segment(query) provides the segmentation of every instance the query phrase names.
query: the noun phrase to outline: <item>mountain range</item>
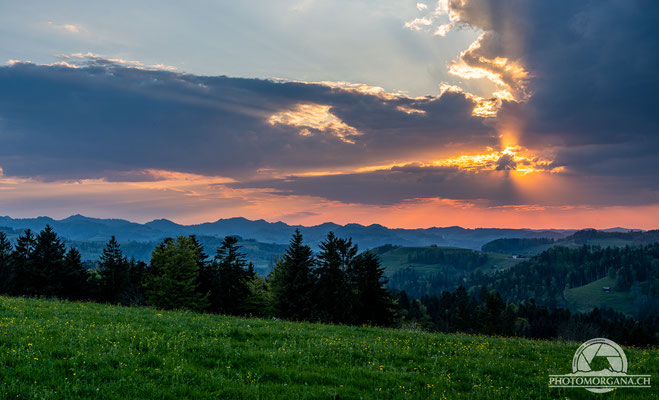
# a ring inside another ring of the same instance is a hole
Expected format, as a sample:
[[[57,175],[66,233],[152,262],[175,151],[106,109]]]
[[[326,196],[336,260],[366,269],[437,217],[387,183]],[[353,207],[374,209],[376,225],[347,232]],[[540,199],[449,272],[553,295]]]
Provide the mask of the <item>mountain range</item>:
[[[572,234],[576,230],[560,229],[542,230],[486,228],[469,229],[456,226],[419,229],[409,229],[389,228],[376,224],[370,225],[326,223],[314,226],[289,225],[282,222],[268,222],[264,220],[250,220],[240,217],[193,225],[181,225],[166,219],[160,219],[142,224],[120,219],[103,219],[86,217],[81,215],[75,215],[59,220],[48,217],[17,219],[5,216],[0,218],[0,226],[18,230],[31,229],[37,232],[49,224],[60,235],[72,241],[105,242],[113,235],[120,241],[150,242],[179,235],[195,235],[221,238],[228,235],[235,235],[265,243],[287,244],[293,232],[297,229],[301,231],[308,243],[316,247],[331,230],[340,237],[350,237],[362,248],[371,248],[387,244],[407,246],[424,246],[433,245],[480,249],[483,244],[499,238],[547,238],[560,239]]]

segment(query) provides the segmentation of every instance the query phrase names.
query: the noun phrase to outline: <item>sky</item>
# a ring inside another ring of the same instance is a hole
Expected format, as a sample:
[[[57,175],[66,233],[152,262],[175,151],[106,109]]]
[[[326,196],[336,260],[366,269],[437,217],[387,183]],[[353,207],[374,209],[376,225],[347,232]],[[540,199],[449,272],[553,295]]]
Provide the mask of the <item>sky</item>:
[[[512,0],[368,1],[319,0],[230,2],[226,1],[113,1],[0,1],[0,214],[18,217],[83,215],[146,222],[160,217],[187,224],[238,216],[307,225],[327,222],[373,224],[409,228],[439,226],[536,228],[659,228],[659,77],[659,3],[647,0],[551,1]]]

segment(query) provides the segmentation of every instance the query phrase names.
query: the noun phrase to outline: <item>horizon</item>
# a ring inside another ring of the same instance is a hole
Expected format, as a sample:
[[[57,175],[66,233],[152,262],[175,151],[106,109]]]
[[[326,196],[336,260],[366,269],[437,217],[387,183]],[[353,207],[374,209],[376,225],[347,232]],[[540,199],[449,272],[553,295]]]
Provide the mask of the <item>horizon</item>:
[[[224,217],[214,220],[210,220],[193,223],[183,223],[167,218],[158,218],[147,220],[143,222],[121,218],[115,218],[93,217],[77,213],[66,217],[57,218],[45,215],[41,215],[30,217],[14,217],[6,215],[0,215],[0,218],[9,218],[14,220],[47,218],[59,222],[76,217],[80,217],[88,219],[111,220],[118,220],[143,225],[153,222],[162,221],[171,222],[180,226],[191,226],[216,223],[222,221],[240,219],[252,222],[258,222],[263,221],[272,224],[283,223],[291,227],[298,226],[308,228],[331,224],[340,226],[355,225],[359,225],[364,227],[375,226],[380,226],[389,229],[404,229],[408,230],[423,229],[434,229],[459,228],[472,230],[483,229],[511,229],[537,231],[580,231],[592,229],[600,231],[619,229],[630,231],[649,231],[659,229],[659,228],[648,229],[630,228],[619,226],[613,226],[605,228],[582,227],[580,228],[537,228],[519,227],[515,228],[496,226],[482,226],[468,227],[457,225],[434,226],[422,227],[394,227],[376,223],[364,224],[354,222],[342,223],[337,223],[333,221],[327,221],[312,225],[296,224],[290,224],[280,220],[274,221],[263,218],[255,219],[251,219],[239,216],[228,217]]]
[[[653,22],[659,8],[609,0],[595,3],[492,3],[488,0],[405,2],[291,0],[242,4],[135,4],[121,0],[110,5],[67,0],[55,3],[41,1],[15,4],[0,15],[3,32],[0,49],[0,213],[22,217],[40,213],[61,218],[75,213],[145,222],[164,216],[180,224],[194,224],[234,215],[313,227],[326,221],[413,229],[438,226],[562,229],[625,227],[647,230],[659,228],[659,121],[652,103],[658,91],[659,29]]]

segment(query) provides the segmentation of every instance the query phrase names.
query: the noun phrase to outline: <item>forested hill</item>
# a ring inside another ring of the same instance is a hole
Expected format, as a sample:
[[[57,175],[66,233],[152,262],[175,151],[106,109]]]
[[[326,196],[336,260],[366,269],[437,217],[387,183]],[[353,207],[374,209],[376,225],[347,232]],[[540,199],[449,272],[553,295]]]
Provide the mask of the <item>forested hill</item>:
[[[577,248],[558,246],[553,247],[508,269],[491,274],[470,273],[466,281],[469,287],[482,287],[498,291],[505,300],[517,303],[532,298],[539,304],[555,307],[565,307],[576,300],[586,302],[598,301],[597,306],[617,308],[640,317],[659,315],[659,243],[648,245],[600,248],[584,245]]]
[[[622,231],[618,230],[608,231],[601,231],[590,229],[586,229],[574,233],[566,237],[558,239],[546,237],[547,238],[503,238],[494,240],[483,245],[481,251],[488,252],[522,255],[528,256],[538,254],[554,246],[560,246],[574,248],[584,245],[598,246],[603,247],[621,247],[655,243],[659,242],[659,230],[643,231]]]
[[[339,225],[334,223],[326,223],[310,227],[260,220],[253,221],[243,218],[231,218],[195,225],[181,225],[165,219],[156,220],[142,224],[119,219],[101,219],[76,215],[60,220],[44,217],[25,219],[16,219],[0,216],[0,231],[6,230],[11,239],[12,233],[7,230],[20,231],[28,228],[38,232],[48,224],[63,237],[71,241],[86,242],[106,242],[113,234],[121,242],[142,242],[159,241],[166,237],[173,237],[181,235],[192,235],[222,238],[228,235],[235,235],[265,243],[287,244],[294,231],[298,228],[311,246],[315,248],[326,236],[330,231],[342,237],[351,237],[362,249],[373,248],[387,244],[407,246],[427,246],[432,245],[479,249],[486,243],[499,238],[545,238],[560,239],[573,233],[575,230],[543,230],[486,228],[468,229],[457,227],[439,227],[424,229],[392,229],[376,224],[367,226],[356,224]]]

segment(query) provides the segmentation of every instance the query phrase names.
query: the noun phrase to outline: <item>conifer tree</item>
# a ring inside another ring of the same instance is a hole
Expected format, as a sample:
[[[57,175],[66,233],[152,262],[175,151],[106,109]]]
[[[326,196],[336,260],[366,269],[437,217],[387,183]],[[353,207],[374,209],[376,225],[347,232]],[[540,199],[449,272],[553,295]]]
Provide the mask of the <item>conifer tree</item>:
[[[311,248],[303,244],[303,237],[299,230],[296,230],[284,255],[272,272],[270,279],[275,312],[278,317],[296,320],[303,320],[310,319],[313,314],[313,294],[315,282],[314,271],[315,260]]]
[[[151,263],[145,286],[147,301],[150,305],[166,309],[178,309],[203,310],[207,308],[208,304],[207,296],[203,295],[199,290],[199,281],[198,250],[192,238],[180,236],[176,239],[167,239],[152,252]]]
[[[389,325],[394,322],[395,312],[395,308],[393,299],[386,287],[387,281],[384,277],[384,269],[381,265],[379,257],[372,252],[368,251],[358,255],[350,270],[350,278],[355,292],[354,301],[354,315],[358,323],[365,323],[377,325]]]
[[[101,288],[103,300],[113,303],[118,302],[124,292],[128,287],[130,283],[130,266],[128,261],[123,255],[119,244],[113,235],[106,245],[100,258],[99,265],[99,271],[101,279]]]
[[[13,252],[12,253],[11,259],[14,275],[14,285],[10,293],[17,294],[31,294],[30,291],[33,286],[31,284],[32,254],[35,244],[35,239],[34,235],[30,229],[26,229],[18,238]]]
[[[318,276],[315,293],[318,316],[322,321],[337,323],[351,323],[354,319],[352,308],[353,295],[347,273],[352,267],[358,249],[350,239],[337,238],[331,231],[325,240],[320,245],[321,252],[318,257]]]
[[[64,259],[64,267],[62,275],[62,291],[61,296],[71,299],[85,299],[89,294],[87,281],[88,273],[82,262],[80,252],[74,248],[70,248],[67,252]]]
[[[35,238],[34,248],[30,255],[29,269],[27,269],[29,286],[27,293],[33,295],[60,296],[63,294],[65,265],[64,258],[66,250],[64,245],[57,235],[48,224]]]
[[[0,293],[5,294],[9,294],[12,289],[14,282],[14,272],[11,257],[12,246],[4,232],[0,232]]]
[[[245,312],[246,302],[250,293],[248,285],[250,278],[245,257],[240,251],[240,246],[237,245],[238,239],[233,236],[226,236],[217,252],[215,260],[218,276],[218,286],[216,290],[214,309],[225,314],[239,315]]]
[[[219,312],[219,301],[218,297],[219,279],[218,264],[209,260],[201,243],[197,239],[195,235],[190,236],[193,243],[196,255],[196,262],[199,268],[198,283],[198,290],[207,297],[209,305],[208,306],[208,311],[213,312]]]

